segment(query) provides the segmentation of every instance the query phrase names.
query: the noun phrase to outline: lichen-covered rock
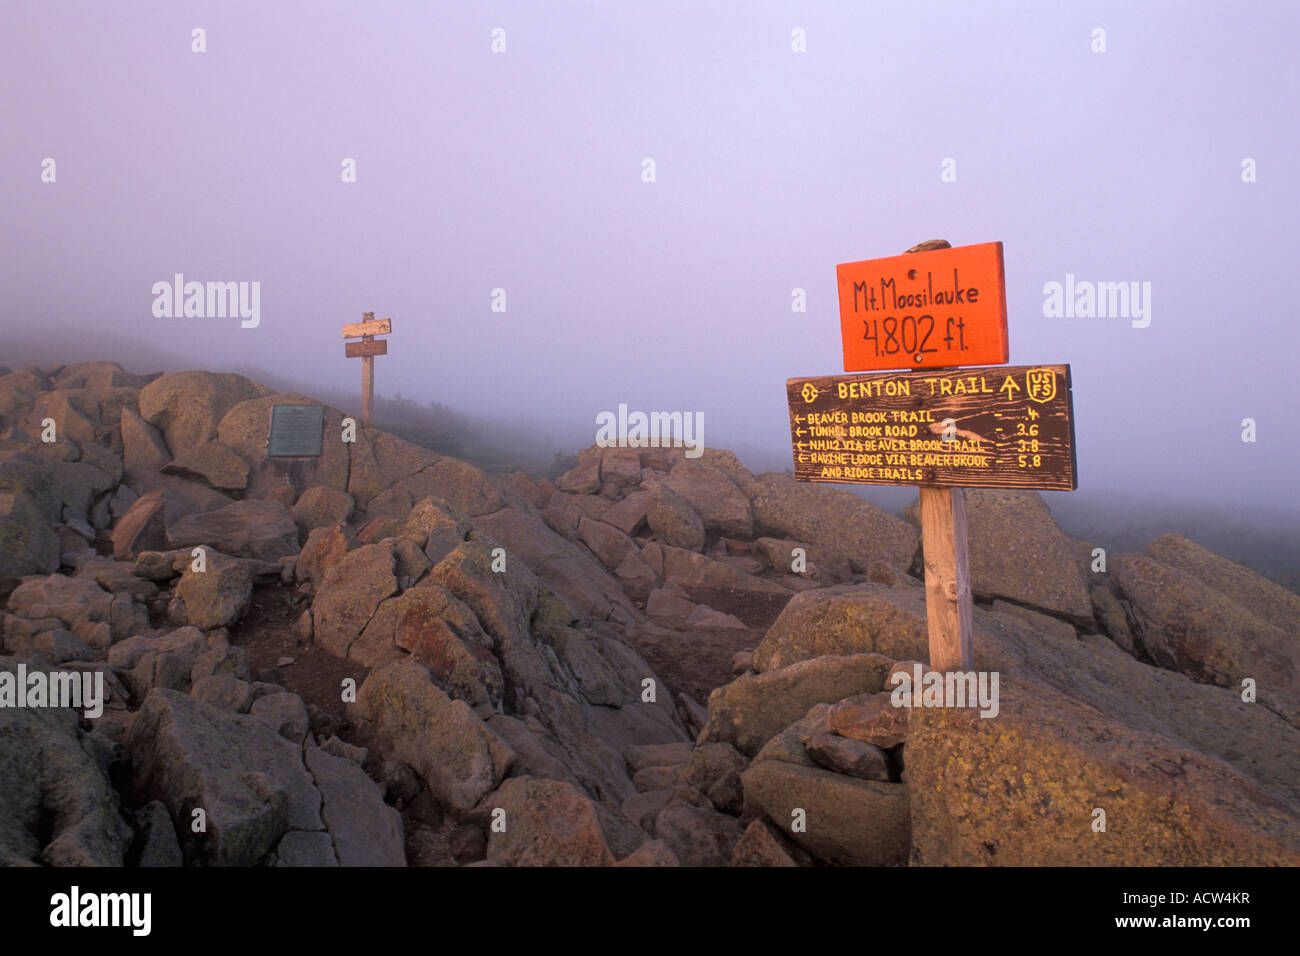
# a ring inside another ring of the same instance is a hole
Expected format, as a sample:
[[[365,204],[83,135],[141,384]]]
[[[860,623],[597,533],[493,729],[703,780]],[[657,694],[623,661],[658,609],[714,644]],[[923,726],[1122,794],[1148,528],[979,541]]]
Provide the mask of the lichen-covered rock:
[[[28,578],[9,595],[9,609],[28,618],[56,618],[74,633],[80,634],[91,624],[108,621],[112,610],[113,596],[90,578],[52,574],[45,578]]]
[[[767,760],[773,760],[812,767],[817,765],[807,751],[805,744],[813,735],[827,731],[828,718],[832,705],[824,702],[814,705],[800,720],[796,721],[774,736],[758,751],[752,762],[756,763]]]
[[[225,414],[239,403],[267,395],[270,390],[239,375],[201,371],[183,371],[162,376],[142,388],[139,394],[139,413],[145,421],[161,430],[173,455],[179,456],[193,448],[218,437],[218,426]]]
[[[729,774],[738,774],[743,771],[749,762],[747,757],[731,745],[724,743],[705,743],[693,749],[687,762],[682,769],[682,778],[683,782],[706,794],[716,783]]]
[[[139,390],[159,375],[139,375],[125,370],[119,363],[111,361],[93,361],[65,365],[49,380],[52,387],[60,389],[90,389],[95,390],[119,388],[130,390]]]
[[[107,655],[109,665],[123,676],[133,695],[138,699],[144,699],[154,687],[185,691],[190,688],[194,668],[208,647],[201,632],[195,627],[183,627],[167,633],[158,635],[135,635],[112,646]]]
[[[646,503],[646,520],[651,530],[669,546],[697,552],[703,548],[706,538],[705,527],[700,517],[691,507],[687,501],[666,485],[659,484],[652,489]]]
[[[319,748],[309,746],[305,751],[305,762],[322,797],[322,817],[330,835],[339,866],[405,866],[405,857],[402,820],[397,811],[385,804],[381,791],[355,762],[334,756]]]
[[[122,866],[132,835],[120,816],[119,798],[78,726],[79,715],[68,708],[22,708],[0,707],[0,832],[0,866]],[[0,668],[10,680],[15,679],[18,661],[0,657]]]
[[[711,629],[745,629],[746,625],[738,618],[733,615],[723,613],[704,605],[697,605],[686,617],[685,623],[686,627],[693,627]]]
[[[174,489],[157,488],[135,498],[114,525],[111,535],[114,557],[118,560],[132,560],[147,551],[163,551],[168,549],[166,529],[196,509],[194,503]]]
[[[753,654],[752,666],[761,671],[779,668],[798,661],[829,654],[880,653],[895,660],[928,659],[928,629],[923,588],[892,589],[883,585],[844,585],[800,593],[792,598]]]
[[[907,784],[913,800],[913,862],[922,865],[982,865],[1227,866],[1300,864],[1300,830],[1294,809],[1259,787],[1242,769],[1192,750],[1170,735],[1151,731],[1167,718],[1131,713],[1132,724],[1037,685],[1002,678],[999,718],[986,721],[970,710],[939,708],[918,710],[912,716],[907,747]],[[1255,731],[1280,737],[1281,722],[1263,709],[1217,700],[1212,710],[1254,711],[1275,729]],[[1256,751],[1246,739],[1228,746],[1245,765],[1278,756]],[[1200,696],[1190,684],[1181,689],[1178,711],[1199,695],[1202,704],[1228,692],[1206,687]],[[1243,713],[1215,732],[1225,738],[1247,714]],[[1105,832],[1094,831],[1097,808],[1105,812]],[[1294,749],[1288,761],[1295,770]]]
[[[753,517],[749,500],[741,489],[723,472],[709,465],[687,459],[675,463],[670,475],[663,483],[685,500],[699,517],[706,530],[730,537],[747,539],[753,537]]]
[[[999,599],[993,601],[990,609],[993,613],[1004,614],[1021,620],[1033,630],[1068,639],[1077,637],[1077,631],[1073,625],[1056,617],[1020,605],[1014,604]]]
[[[320,831],[326,829],[320,815],[321,797],[302,761],[301,749],[254,717],[223,711],[170,690],[157,690],[148,697],[132,724],[126,748],[131,761],[133,790],[139,800],[161,799],[174,821],[185,823],[177,829],[187,858],[210,865],[251,866],[261,863],[289,830]],[[195,810],[203,810],[206,829],[198,833],[192,825]]]
[[[144,601],[154,597],[158,594],[158,587],[150,581],[133,573],[133,563],[128,561],[115,561],[96,557],[79,565],[75,576],[89,577],[97,582],[102,588],[115,594],[126,594],[134,599]]]
[[[731,862],[731,866],[762,867],[795,867],[799,865],[779,841],[770,826],[764,820],[753,820],[744,831],[734,850]]]
[[[607,447],[601,450],[599,474],[602,492],[607,488],[619,491],[640,481],[641,475],[640,455],[637,448]]]
[[[340,526],[316,527],[310,531],[294,564],[294,577],[298,584],[308,583],[318,588],[330,568],[348,554],[349,548],[356,544],[356,539]]]
[[[890,748],[906,741],[912,707],[895,707],[891,690],[873,694],[856,695],[838,702],[831,707],[827,722],[830,731],[845,738],[870,744],[880,748]]]
[[[174,616],[201,630],[231,626],[241,617],[251,601],[253,581],[246,562],[214,552],[206,552],[203,571],[196,571],[192,563],[186,567],[176,587]]]
[[[648,491],[637,491],[629,495],[606,510],[599,519],[628,535],[635,535],[645,524],[652,494]]]
[[[576,466],[555,479],[555,484],[558,490],[568,493],[580,495],[595,494],[600,485],[600,458],[592,457],[583,460]]]
[[[172,455],[161,432],[144,420],[134,408],[128,407],[123,409],[120,424],[123,448],[124,476],[129,484],[136,485],[149,478],[172,460]]]
[[[667,546],[662,548],[663,560],[663,576],[681,587],[723,591],[757,592],[785,596],[791,592],[781,584],[754,576],[713,558],[684,549]]]
[[[507,502],[502,482],[494,476],[466,462],[450,457],[442,457],[409,476],[390,483],[398,489],[408,491],[415,501],[431,496],[438,497],[454,508],[471,517],[488,515],[506,506]],[[356,494],[354,482],[349,481],[350,489]],[[360,501],[365,497],[358,495]]]
[[[687,598],[682,596],[681,588],[671,581],[667,584],[674,587],[678,593],[673,593],[667,588],[656,588],[649,593],[646,604],[646,612],[649,617],[680,622],[684,621],[695,609],[696,605]]]
[[[966,506],[972,594],[979,599],[1005,598],[1069,618],[1081,626],[1091,623],[1091,600],[1069,538],[1060,530],[1038,492],[995,489],[967,489]]]
[[[1166,566],[1182,572],[1241,606],[1260,619],[1295,636],[1300,629],[1300,596],[1274,583],[1256,572],[1232,562],[1177,534],[1166,534],[1150,542],[1145,550],[1147,556]]]
[[[787,475],[768,473],[757,478],[751,501],[757,531],[762,534],[790,538],[823,547],[847,560],[861,571],[866,571],[871,560],[876,557],[904,570],[910,566],[919,544],[919,535],[913,526],[882,511],[856,495],[843,489],[797,482]]]
[[[999,709],[996,718],[983,718],[975,708],[914,708],[909,719],[904,780],[912,796],[913,862],[925,865],[996,863],[1006,865],[1294,865],[1300,861],[1300,824],[1294,807],[1300,804],[1300,731],[1261,704],[1243,703],[1239,691],[1195,683],[1180,675],[1139,663],[1107,642],[1087,643],[1033,632],[976,609],[974,651],[977,668],[1000,672]],[[1097,808],[1106,811],[1106,833],[1092,830]]]
[[[168,526],[166,534],[169,548],[182,548],[202,545],[229,555],[272,561],[298,552],[298,530],[286,508],[280,502],[250,499],[238,501],[220,509],[187,516]]]
[[[214,439],[190,447],[160,469],[163,473],[204,480],[215,489],[241,491],[248,485],[249,464],[227,446]]]
[[[39,511],[29,496],[22,492],[0,492],[0,595],[12,589],[24,575],[49,574],[57,570],[59,565],[59,540],[46,518]]]
[[[741,835],[741,827],[734,818],[708,806],[697,806],[680,799],[672,799],[656,817],[654,829],[656,836],[667,844],[683,866],[723,866],[728,864]]]
[[[1128,613],[1135,640],[1156,665],[1185,674],[1195,680],[1225,687],[1240,687],[1244,678],[1254,679],[1258,685],[1300,695],[1300,668],[1296,653],[1297,630],[1283,630],[1189,574],[1141,555],[1117,555],[1111,562],[1112,581]]]
[[[424,550],[430,562],[436,564],[465,540],[472,526],[468,516],[439,499],[426,497],[414,505],[407,514],[400,534],[417,542]]]
[[[449,695],[473,705],[499,703],[504,689],[504,682],[500,667],[492,651],[493,643],[469,608],[443,588],[433,584],[422,584],[380,604],[358,640],[349,648],[348,657],[372,668],[411,655],[429,671],[435,683]]]
[[[504,811],[505,829],[494,829],[489,835],[487,859],[506,865],[519,866],[608,866],[615,862],[600,823],[600,819],[592,802],[570,784],[558,781],[521,777],[506,781],[497,792],[484,802],[484,809]]]
[[[663,840],[651,840],[644,844],[631,854],[613,865],[617,867],[675,867],[681,865],[672,851]]]
[[[521,562],[543,585],[570,601],[579,610],[599,619],[632,620],[635,616],[635,609],[618,584],[598,561],[554,532],[540,519],[514,508],[505,508],[476,520],[474,525],[506,548],[507,574],[493,574],[499,578],[513,577],[516,566],[510,562]]]
[[[248,714],[267,724],[281,736],[297,744],[302,744],[310,730],[310,721],[304,701],[296,694],[286,692],[262,696],[255,699],[250,706]]]
[[[630,555],[638,554],[638,547],[631,537],[610,525],[583,517],[578,522],[577,533],[579,537],[608,569],[614,570]]]
[[[827,732],[819,732],[811,735],[804,744],[806,752],[816,764],[833,772],[860,779],[887,782],[891,780],[891,761],[882,748],[868,742],[851,739]]]
[[[823,584],[830,584],[848,580],[852,573],[851,564],[845,556],[824,548],[797,541],[782,538],[760,537],[754,541],[755,551],[777,572],[805,574]],[[796,570],[797,560],[803,570]],[[797,554],[796,549],[802,551],[802,555]]]
[[[709,699],[709,723],[702,736],[702,742],[729,742],[746,754],[755,754],[767,741],[807,713],[810,707],[821,702],[833,703],[855,694],[881,692],[893,662],[880,654],[857,654],[848,656],[829,656],[800,661],[783,668],[741,678],[713,691]]]
[[[409,657],[374,669],[359,690],[357,702],[349,707],[358,719],[369,722],[388,751],[422,776],[433,795],[445,805],[463,814],[499,785],[513,764],[514,754],[463,701],[453,700],[434,684],[427,670]]]
[[[910,839],[908,788],[903,785],[858,779],[820,769],[777,761],[756,762],[742,775],[747,815],[753,807],[792,841],[820,861],[837,865],[860,866],[886,866],[905,865],[909,859]],[[802,816],[801,827],[791,825]]]
[[[0,452],[0,492],[23,492],[50,523],[62,522],[66,514],[85,519],[96,497],[112,489],[116,483],[110,474],[87,462],[62,460],[24,451]]]
[[[395,560],[390,545],[382,543],[363,546],[342,556],[325,571],[312,605],[312,617],[316,642],[337,657],[347,657],[351,645],[359,638],[381,602],[397,593]]]
[[[315,486],[305,490],[290,510],[290,515],[299,528],[304,533],[321,526],[332,526],[347,521],[352,515],[355,506],[352,497],[344,491],[324,486]]]

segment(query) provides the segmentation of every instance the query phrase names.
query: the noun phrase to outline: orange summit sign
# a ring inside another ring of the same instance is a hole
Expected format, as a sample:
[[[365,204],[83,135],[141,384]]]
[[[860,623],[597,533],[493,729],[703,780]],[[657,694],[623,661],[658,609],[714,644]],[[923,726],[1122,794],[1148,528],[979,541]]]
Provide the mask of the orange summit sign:
[[[1004,364],[1008,361],[1008,339],[1002,242],[993,242],[841,264],[836,267],[845,371],[934,368]]]

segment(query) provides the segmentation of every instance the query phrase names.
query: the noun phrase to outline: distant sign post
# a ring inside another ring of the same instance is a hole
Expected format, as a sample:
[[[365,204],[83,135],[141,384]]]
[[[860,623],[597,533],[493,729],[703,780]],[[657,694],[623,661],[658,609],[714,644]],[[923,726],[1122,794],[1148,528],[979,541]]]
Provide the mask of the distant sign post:
[[[1009,356],[1002,244],[998,242],[953,248],[945,240],[931,240],[894,257],[841,264],[836,268],[845,372],[899,370],[883,374],[793,378],[786,381],[796,481],[918,485],[925,577],[930,665],[934,671],[972,670],[973,616],[964,487],[1073,490],[1078,485],[1069,365],[1005,366]]]
[[[365,312],[361,323],[343,325],[343,339],[360,338],[360,342],[345,342],[345,357],[361,357],[363,361],[362,368],[362,420],[368,424],[371,419],[374,385],[374,355],[387,355],[387,340],[375,340],[375,335],[385,335],[391,333],[391,319],[387,318],[375,320],[373,312]]]

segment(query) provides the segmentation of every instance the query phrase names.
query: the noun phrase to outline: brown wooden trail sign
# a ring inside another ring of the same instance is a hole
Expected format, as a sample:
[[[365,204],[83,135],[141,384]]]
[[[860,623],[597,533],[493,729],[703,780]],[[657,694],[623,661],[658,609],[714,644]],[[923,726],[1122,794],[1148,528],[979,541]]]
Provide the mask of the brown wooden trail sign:
[[[970,487],[1069,490],[1078,487],[1069,365],[1011,366],[788,379],[787,391],[796,480],[864,484],[921,484]]]
[[[345,344],[345,351],[346,357],[367,357],[387,354],[387,340],[364,340],[360,342],[350,342]]]
[[[367,337],[391,333],[391,319],[387,318],[377,320],[373,319],[374,313],[363,313],[364,322],[345,325],[343,331],[343,338]]]
[[[371,420],[374,386],[374,356],[387,354],[387,340],[375,340],[374,335],[382,335],[391,333],[391,319],[386,318],[375,320],[373,312],[365,312],[361,323],[347,324],[342,327],[343,339],[360,337],[363,341],[345,343],[345,356],[350,357],[359,357],[363,358],[362,373],[362,420],[368,424]]]
[[[842,264],[836,266],[845,371],[946,367],[997,364],[1009,361],[1002,243],[995,242],[952,248],[941,240],[925,243],[904,255]]]

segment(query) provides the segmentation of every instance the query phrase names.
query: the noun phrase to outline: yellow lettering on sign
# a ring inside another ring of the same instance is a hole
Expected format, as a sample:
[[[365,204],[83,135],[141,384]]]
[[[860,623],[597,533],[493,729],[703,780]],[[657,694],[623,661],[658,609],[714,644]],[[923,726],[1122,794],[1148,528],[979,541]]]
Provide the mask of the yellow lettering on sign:
[[[910,381],[890,379],[883,381],[850,381],[837,383],[837,393],[839,398],[865,398],[885,396],[889,397],[910,396]]]

